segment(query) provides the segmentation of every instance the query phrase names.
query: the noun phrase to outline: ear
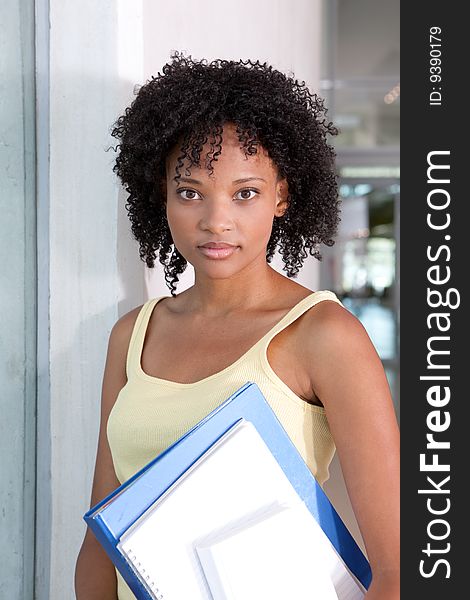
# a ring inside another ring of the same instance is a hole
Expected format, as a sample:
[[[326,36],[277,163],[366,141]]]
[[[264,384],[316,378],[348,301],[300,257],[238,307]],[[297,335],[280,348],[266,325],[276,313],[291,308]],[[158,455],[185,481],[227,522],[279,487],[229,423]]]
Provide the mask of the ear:
[[[277,197],[276,201],[275,214],[276,217],[282,217],[285,213],[288,207],[288,197],[289,195],[287,179],[283,178],[277,182],[277,189],[276,193]]]

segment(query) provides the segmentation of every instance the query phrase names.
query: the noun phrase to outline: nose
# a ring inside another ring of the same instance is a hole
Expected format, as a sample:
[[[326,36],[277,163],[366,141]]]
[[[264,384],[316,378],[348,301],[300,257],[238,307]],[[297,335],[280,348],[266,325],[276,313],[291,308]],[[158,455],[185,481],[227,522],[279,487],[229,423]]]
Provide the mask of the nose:
[[[222,232],[233,230],[234,226],[231,201],[226,201],[222,198],[220,198],[205,202],[199,225],[202,230],[217,234],[224,233]]]

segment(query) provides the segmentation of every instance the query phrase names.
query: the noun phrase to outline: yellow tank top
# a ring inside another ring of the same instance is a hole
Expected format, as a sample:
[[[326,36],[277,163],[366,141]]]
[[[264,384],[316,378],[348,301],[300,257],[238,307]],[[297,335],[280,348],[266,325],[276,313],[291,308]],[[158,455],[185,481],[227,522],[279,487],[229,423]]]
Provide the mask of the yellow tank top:
[[[248,381],[256,383],[311,471],[321,485],[329,478],[328,468],[336,449],[329,428],[324,408],[309,404],[295,394],[276,374],[267,360],[267,349],[270,342],[276,335],[317,303],[326,300],[331,300],[343,305],[334,293],[326,289],[311,293],[291,309],[282,319],[242,356],[223,370],[193,383],[179,383],[147,375],[141,367],[141,355],[146,331],[153,308],[164,296],[152,299],[145,303],[137,316],[129,344],[126,367],[128,381],[121,390],[110,413],[107,425],[107,435],[117,479],[122,483],[139,470],[178,439],[205,416]],[[133,600],[134,596],[117,571],[119,600]]]

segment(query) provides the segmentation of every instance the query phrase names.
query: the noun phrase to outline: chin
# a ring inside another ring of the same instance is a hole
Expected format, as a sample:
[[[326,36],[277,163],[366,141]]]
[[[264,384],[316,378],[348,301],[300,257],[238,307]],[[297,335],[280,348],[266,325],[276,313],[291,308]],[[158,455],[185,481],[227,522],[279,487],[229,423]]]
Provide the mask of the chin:
[[[218,265],[200,267],[202,266],[199,264],[194,267],[198,274],[213,280],[218,280],[227,279],[232,277],[238,274],[244,268],[238,265],[238,267],[216,264]]]

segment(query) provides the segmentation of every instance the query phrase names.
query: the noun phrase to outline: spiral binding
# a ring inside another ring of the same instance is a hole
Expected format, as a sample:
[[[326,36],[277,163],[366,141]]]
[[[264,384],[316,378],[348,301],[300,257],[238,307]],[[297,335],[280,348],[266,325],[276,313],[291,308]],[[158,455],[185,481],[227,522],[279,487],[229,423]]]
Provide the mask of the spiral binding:
[[[164,595],[156,585],[154,581],[150,579],[150,576],[146,574],[146,569],[137,558],[134,552],[130,548],[126,551],[128,558],[141,577],[144,581],[145,585],[151,590],[156,600],[164,600]]]

